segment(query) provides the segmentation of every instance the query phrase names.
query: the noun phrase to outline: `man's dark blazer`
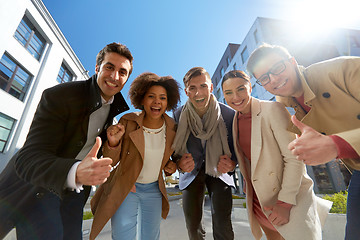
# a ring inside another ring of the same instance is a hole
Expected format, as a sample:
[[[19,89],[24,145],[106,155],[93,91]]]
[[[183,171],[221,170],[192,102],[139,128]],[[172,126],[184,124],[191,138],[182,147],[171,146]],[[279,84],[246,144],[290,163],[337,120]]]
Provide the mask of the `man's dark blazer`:
[[[187,143],[187,149],[189,153],[191,153],[195,163],[195,166],[192,172],[185,172],[179,174],[179,188],[182,190],[186,188],[195,178],[198,174],[200,170],[205,159],[205,150],[202,146],[201,139],[197,138],[191,133],[190,134]],[[232,154],[231,159],[237,162],[234,150],[232,134],[232,124],[235,111],[229,107],[219,102],[220,107],[222,116],[226,125],[228,136],[228,142],[231,153]],[[233,178],[234,177],[227,173],[221,176],[220,179],[224,181],[227,184],[234,187],[234,182]],[[180,109],[175,110],[174,114],[174,118],[177,123],[179,122],[179,118],[183,107],[178,108]]]
[[[86,81],[78,81],[60,84],[44,91],[35,114],[24,146],[14,155],[0,175],[0,218],[4,218],[5,208],[7,214],[20,213],[28,208],[32,205],[31,201],[35,201],[49,191],[55,194],[61,199],[63,199],[70,195],[70,191],[64,188],[68,173],[73,164],[83,159],[74,159],[81,150],[86,142],[88,129],[89,117],[91,113],[100,108],[102,104],[101,100],[100,89],[97,84],[97,77],[95,75]],[[129,109],[121,93],[115,95],[113,103],[111,105],[109,114],[101,135],[104,142],[106,139],[106,127],[112,124],[113,118],[120,113]],[[86,200],[91,187],[86,187],[85,200]],[[5,219],[0,219],[0,223]]]

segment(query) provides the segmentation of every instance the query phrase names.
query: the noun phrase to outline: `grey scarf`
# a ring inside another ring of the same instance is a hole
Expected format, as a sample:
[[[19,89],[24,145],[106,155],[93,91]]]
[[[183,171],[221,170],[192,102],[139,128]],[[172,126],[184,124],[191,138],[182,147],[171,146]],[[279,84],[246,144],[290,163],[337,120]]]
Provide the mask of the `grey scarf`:
[[[185,104],[180,115],[179,122],[175,138],[172,147],[175,151],[175,154],[182,156],[183,154],[187,152],[186,145],[190,132],[196,137],[202,140],[206,140],[206,152],[205,167],[206,165],[205,173],[216,178],[223,174],[217,171],[217,166],[220,156],[225,154],[231,157],[231,153],[228,145],[227,132],[226,126],[221,114],[220,106],[212,93],[210,97],[209,108],[203,117],[204,125],[202,120],[196,112],[189,99]]]

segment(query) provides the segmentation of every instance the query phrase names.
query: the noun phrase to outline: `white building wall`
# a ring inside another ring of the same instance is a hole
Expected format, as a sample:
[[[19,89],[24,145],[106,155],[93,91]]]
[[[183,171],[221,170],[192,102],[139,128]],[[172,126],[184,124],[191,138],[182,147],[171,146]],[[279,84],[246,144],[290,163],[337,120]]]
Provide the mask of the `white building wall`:
[[[62,63],[64,62],[74,76],[74,80],[82,80],[89,77],[86,71],[47,10],[41,0],[14,0],[10,1],[0,0],[0,22],[5,24],[0,25],[0,59],[5,52],[10,56],[33,76],[31,82],[30,86],[23,101],[19,100],[8,93],[0,89],[0,112],[12,118],[16,119],[16,124],[13,129],[10,139],[3,153],[0,153],[0,171],[4,168],[10,158],[24,143],[35,112],[43,90],[58,84],[56,80],[58,74]],[[40,60],[35,59],[18,41],[14,36],[16,30],[25,13],[31,22],[45,39],[47,43]]]

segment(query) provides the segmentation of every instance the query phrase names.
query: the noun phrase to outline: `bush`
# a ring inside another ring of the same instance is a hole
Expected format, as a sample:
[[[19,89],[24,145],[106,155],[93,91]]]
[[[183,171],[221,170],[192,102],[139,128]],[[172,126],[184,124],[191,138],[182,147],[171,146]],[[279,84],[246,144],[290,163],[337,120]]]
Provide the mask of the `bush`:
[[[83,216],[83,220],[86,220],[94,218],[93,217],[93,215],[91,211],[87,211],[85,212],[84,212]]]
[[[245,199],[245,197],[239,196],[233,194],[232,197],[232,199]]]
[[[182,192],[168,192],[168,194],[167,192],[168,196],[173,196],[182,195]]]
[[[345,192],[339,192],[329,196],[330,195],[326,195],[322,198],[333,202],[332,209],[331,207],[330,213],[341,213],[346,214],[347,195],[347,191],[343,191]]]

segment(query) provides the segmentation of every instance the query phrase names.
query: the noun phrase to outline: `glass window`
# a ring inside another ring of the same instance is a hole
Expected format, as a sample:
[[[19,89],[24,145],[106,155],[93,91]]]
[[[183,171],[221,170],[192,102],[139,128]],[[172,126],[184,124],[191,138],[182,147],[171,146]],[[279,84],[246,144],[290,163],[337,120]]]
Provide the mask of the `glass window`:
[[[359,48],[360,46],[360,41],[358,41],[358,40],[355,36],[351,36],[349,37],[350,39],[350,46],[355,48]]]
[[[259,41],[258,32],[256,29],[254,32],[255,43],[258,44]]]
[[[237,66],[235,62],[233,65],[233,70],[238,70],[236,69],[237,67]]]
[[[224,68],[222,67],[220,71],[220,78],[221,80],[224,75]]]
[[[218,78],[216,76],[214,80],[214,85],[217,85],[218,83]]]
[[[5,54],[4,54],[0,61],[0,88],[22,101],[23,100],[28,89],[32,78],[30,74],[28,73]]]
[[[255,86],[255,83],[252,87],[252,90],[251,95],[256,98],[260,97],[258,95],[256,84]]]
[[[64,64],[64,62],[61,66],[60,70],[57,77],[57,81],[60,83],[68,82],[72,81],[73,77],[73,76],[69,70]]]
[[[228,57],[226,58],[227,62],[227,66],[231,65],[230,64],[230,58]]]
[[[0,152],[3,152],[8,141],[12,130],[14,126],[15,120],[10,117],[7,116],[2,113],[0,113]]]
[[[24,16],[19,25],[16,31],[14,36],[30,53],[32,55],[38,60],[39,60],[43,52],[46,42],[45,40],[31,23],[29,19],[25,16]]]
[[[216,96],[218,100],[220,99],[221,95],[221,90],[222,89],[218,88],[216,94],[217,92]]]
[[[241,55],[242,61],[244,65],[247,59],[248,59],[249,55],[247,48],[248,47],[245,47],[242,52]]]
[[[326,165],[324,164],[320,164],[322,165],[312,166],[314,172],[316,183],[318,187],[319,191],[319,193],[325,194],[326,193],[333,193],[334,191],[334,189],[331,183]]]
[[[351,174],[349,169],[347,167],[341,160],[338,159],[334,160],[338,163],[339,167],[344,179],[345,185],[346,186],[348,186],[351,178]]]

